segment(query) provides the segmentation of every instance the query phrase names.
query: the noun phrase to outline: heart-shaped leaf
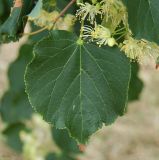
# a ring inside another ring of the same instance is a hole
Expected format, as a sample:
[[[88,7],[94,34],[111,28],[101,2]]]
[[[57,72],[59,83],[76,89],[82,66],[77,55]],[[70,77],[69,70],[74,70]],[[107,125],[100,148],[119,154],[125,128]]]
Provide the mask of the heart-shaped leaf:
[[[118,48],[108,48],[110,47],[100,48],[97,45],[81,43],[75,35],[65,31],[55,31],[47,38],[38,43],[34,50],[34,58],[28,66],[25,77],[26,81],[26,90],[29,96],[30,102],[37,112],[41,113],[46,121],[55,125],[55,127],[60,129],[67,128],[72,136],[76,138],[80,142],[84,143],[92,133],[102,127],[103,123],[107,125],[112,123],[119,115],[123,115],[125,108],[127,99],[130,74],[130,65],[129,61],[125,56]]]

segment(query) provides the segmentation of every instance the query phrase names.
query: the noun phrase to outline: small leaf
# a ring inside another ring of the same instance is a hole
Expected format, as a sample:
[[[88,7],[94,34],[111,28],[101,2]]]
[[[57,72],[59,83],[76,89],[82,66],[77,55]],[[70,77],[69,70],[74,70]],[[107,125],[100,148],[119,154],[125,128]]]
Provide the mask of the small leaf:
[[[120,116],[124,114],[127,100],[130,75],[130,65],[129,61],[125,56],[118,48],[108,48],[110,47],[100,48],[92,44],[85,44],[81,45],[77,44],[77,37],[69,32],[61,31],[54,31],[48,38],[41,41],[34,49],[34,58],[28,66],[25,77],[26,81],[26,90],[29,96],[30,102],[37,112],[41,113],[46,121],[54,124],[56,128],[60,129],[67,128],[72,136],[76,138],[79,142],[84,143],[87,141],[89,136],[102,127],[103,123],[107,125],[112,123],[120,114]]]

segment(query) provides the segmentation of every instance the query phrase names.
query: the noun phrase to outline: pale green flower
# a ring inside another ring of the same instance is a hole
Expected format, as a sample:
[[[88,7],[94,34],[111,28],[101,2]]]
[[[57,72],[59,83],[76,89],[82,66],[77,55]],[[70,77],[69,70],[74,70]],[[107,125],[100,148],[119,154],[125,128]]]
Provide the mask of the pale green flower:
[[[94,41],[100,46],[105,45],[109,45],[111,47],[115,45],[116,44],[115,39],[111,37],[111,33],[109,29],[100,25],[95,24],[95,27],[94,28],[90,26],[85,26],[81,29],[83,29],[83,36],[81,36],[85,39],[87,39],[87,38],[92,41]]]
[[[126,8],[122,2],[121,0],[102,0],[101,2],[101,6],[102,10],[101,8],[104,17],[105,23],[109,23],[109,24],[111,23],[112,30],[115,30],[118,25],[119,25],[122,21],[125,26],[129,25],[128,24],[127,17],[127,13]]]
[[[143,52],[143,46],[144,46],[140,41],[135,39],[131,37],[128,38],[130,39],[124,40],[123,44],[121,48],[121,51],[124,51],[127,57],[128,57],[132,60],[135,60],[140,61],[142,58],[144,53]]]
[[[87,3],[82,4],[84,3],[79,3],[80,7],[79,11],[78,9],[76,15],[77,16],[79,17],[83,20],[85,20],[88,15],[87,21],[88,20],[89,20],[91,24],[94,24],[96,15],[101,14],[103,13],[100,11],[100,8],[99,3],[95,4],[96,5],[88,3],[86,2]]]
[[[138,60],[136,61],[141,62],[143,58],[146,55],[150,55],[148,56],[154,57],[154,60],[159,54],[159,46],[156,44],[143,39],[139,40],[137,40],[131,37],[128,38],[128,39],[124,41],[121,47],[121,51],[124,51],[127,57],[128,57],[132,60]]]

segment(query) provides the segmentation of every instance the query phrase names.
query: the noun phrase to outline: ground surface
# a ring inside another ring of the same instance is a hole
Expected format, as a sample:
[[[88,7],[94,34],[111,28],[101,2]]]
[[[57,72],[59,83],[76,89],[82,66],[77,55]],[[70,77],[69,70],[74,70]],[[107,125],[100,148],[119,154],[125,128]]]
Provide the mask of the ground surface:
[[[111,126],[105,127],[92,136],[91,141],[88,145],[86,149],[86,153],[82,159],[85,160],[159,160],[159,97],[159,71],[155,70],[153,62],[151,62],[147,65],[143,64],[140,72],[140,76],[143,80],[145,84],[145,87],[142,93],[139,101],[130,104],[126,115],[120,118]],[[7,88],[7,79],[6,74],[8,65],[16,56],[18,45],[12,45],[6,46],[1,49],[0,60],[0,97]],[[0,160],[23,160],[18,156],[5,145],[2,142],[0,137]],[[0,127],[2,127],[1,123]]]

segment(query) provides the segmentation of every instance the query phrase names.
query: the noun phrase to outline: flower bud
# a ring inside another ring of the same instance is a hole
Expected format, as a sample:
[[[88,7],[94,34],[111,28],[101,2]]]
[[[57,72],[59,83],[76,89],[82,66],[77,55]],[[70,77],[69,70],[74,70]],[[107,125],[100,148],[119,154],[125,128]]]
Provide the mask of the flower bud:
[[[115,39],[113,38],[108,38],[108,45],[109,47],[113,47],[116,43]]]

